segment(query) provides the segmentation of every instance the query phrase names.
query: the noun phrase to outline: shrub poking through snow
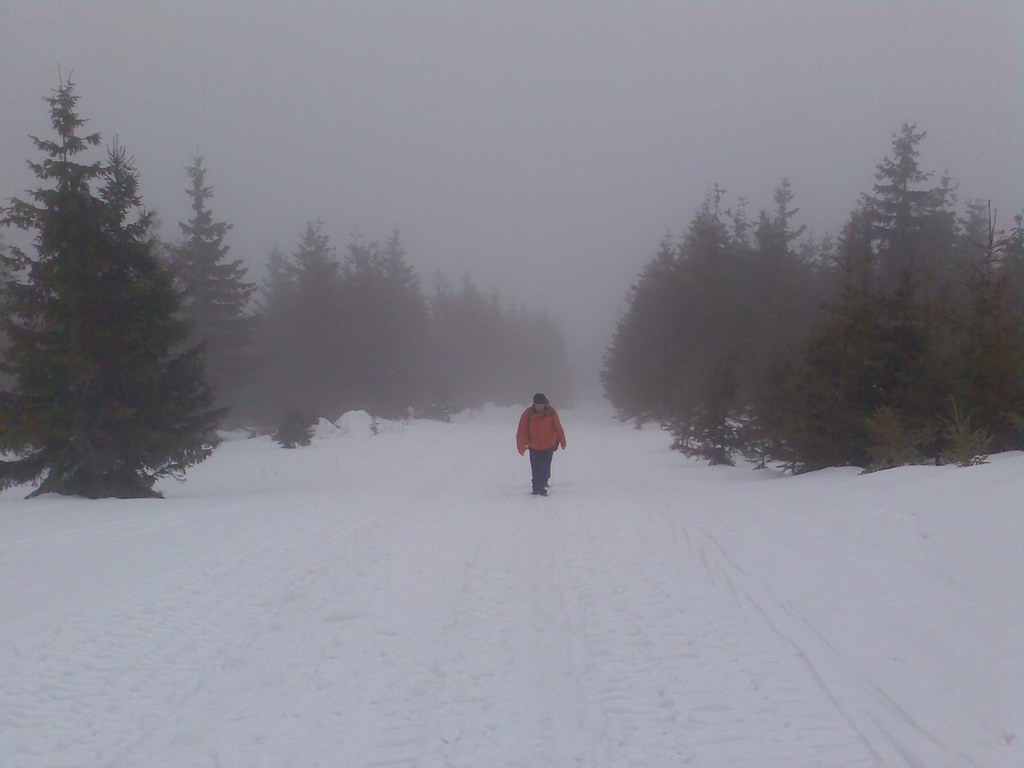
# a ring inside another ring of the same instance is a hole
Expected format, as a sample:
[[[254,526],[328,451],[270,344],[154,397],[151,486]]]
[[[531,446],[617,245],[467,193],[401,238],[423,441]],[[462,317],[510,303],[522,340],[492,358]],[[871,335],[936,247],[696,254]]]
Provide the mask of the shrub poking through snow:
[[[901,466],[924,463],[921,446],[934,443],[937,428],[928,427],[913,429],[908,427],[894,408],[883,406],[877,409],[867,422],[867,431],[871,444],[867,450],[873,461],[865,471],[869,472]]]
[[[286,416],[278,429],[272,436],[274,440],[284,448],[293,448],[310,445],[313,437],[313,427],[314,419],[294,408]]]
[[[947,444],[941,455],[943,461],[965,467],[983,463],[987,460],[992,441],[990,434],[986,429],[976,429],[972,427],[971,416],[962,414],[955,399],[951,399],[951,417],[942,419],[944,426],[943,435]]]

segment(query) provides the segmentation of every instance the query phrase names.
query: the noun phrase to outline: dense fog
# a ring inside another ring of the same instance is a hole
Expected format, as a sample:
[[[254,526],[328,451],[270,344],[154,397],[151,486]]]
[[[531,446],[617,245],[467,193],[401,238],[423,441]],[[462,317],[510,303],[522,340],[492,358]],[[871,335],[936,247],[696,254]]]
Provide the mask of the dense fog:
[[[395,232],[424,302],[436,301],[438,284],[455,294],[469,284],[507,318],[527,317],[560,328],[574,387],[522,355],[524,402],[534,390],[561,390],[578,398],[598,389],[597,372],[632,285],[667,233],[679,237],[716,184],[733,213],[773,208],[772,193],[786,177],[792,186],[795,222],[811,241],[840,231],[905,122],[927,131],[921,164],[955,179],[959,200],[990,199],[1006,225],[1021,209],[1024,122],[1020,45],[1024,10],[1017,2],[838,3],[824,2],[509,2],[485,3],[3,3],[0,7],[0,105],[0,194],[5,200],[37,185],[24,160],[34,157],[29,135],[45,136],[50,127],[45,98],[69,75],[74,79],[88,130],[102,132],[104,146],[117,137],[138,165],[142,203],[157,212],[157,231],[169,249],[180,244],[192,212],[187,168],[202,157],[213,220],[230,225],[222,241],[255,288],[252,307],[265,303],[271,253],[293,255],[312,221],[329,237],[341,265],[357,246],[383,246]],[[18,244],[26,234],[5,230],[4,242]]]

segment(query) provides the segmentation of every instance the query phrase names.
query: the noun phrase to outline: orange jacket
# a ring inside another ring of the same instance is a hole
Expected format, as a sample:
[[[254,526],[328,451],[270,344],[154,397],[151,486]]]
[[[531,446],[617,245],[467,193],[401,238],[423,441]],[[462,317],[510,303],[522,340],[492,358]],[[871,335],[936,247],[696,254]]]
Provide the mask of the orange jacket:
[[[532,406],[527,408],[521,416],[516,435],[517,449],[521,454],[528,448],[543,450],[551,449],[558,443],[564,449],[566,445],[565,434],[556,411],[549,404],[541,413],[537,413]]]

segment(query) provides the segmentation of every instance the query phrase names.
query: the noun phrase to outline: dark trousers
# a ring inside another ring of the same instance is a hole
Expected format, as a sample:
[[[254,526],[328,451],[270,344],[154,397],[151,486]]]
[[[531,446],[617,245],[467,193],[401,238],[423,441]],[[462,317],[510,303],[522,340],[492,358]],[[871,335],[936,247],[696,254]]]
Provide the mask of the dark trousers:
[[[532,476],[532,481],[533,491],[537,492],[546,488],[550,477],[551,466],[552,458],[557,446],[555,446],[549,449],[541,450],[529,448]]]

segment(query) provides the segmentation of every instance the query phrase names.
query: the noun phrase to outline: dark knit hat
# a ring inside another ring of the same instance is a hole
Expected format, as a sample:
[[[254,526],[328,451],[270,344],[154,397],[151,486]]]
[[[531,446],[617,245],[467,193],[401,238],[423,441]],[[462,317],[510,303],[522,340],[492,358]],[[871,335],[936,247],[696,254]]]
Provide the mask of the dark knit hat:
[[[547,404],[548,400],[545,395],[541,393],[538,393],[533,396],[533,403],[542,403]]]

